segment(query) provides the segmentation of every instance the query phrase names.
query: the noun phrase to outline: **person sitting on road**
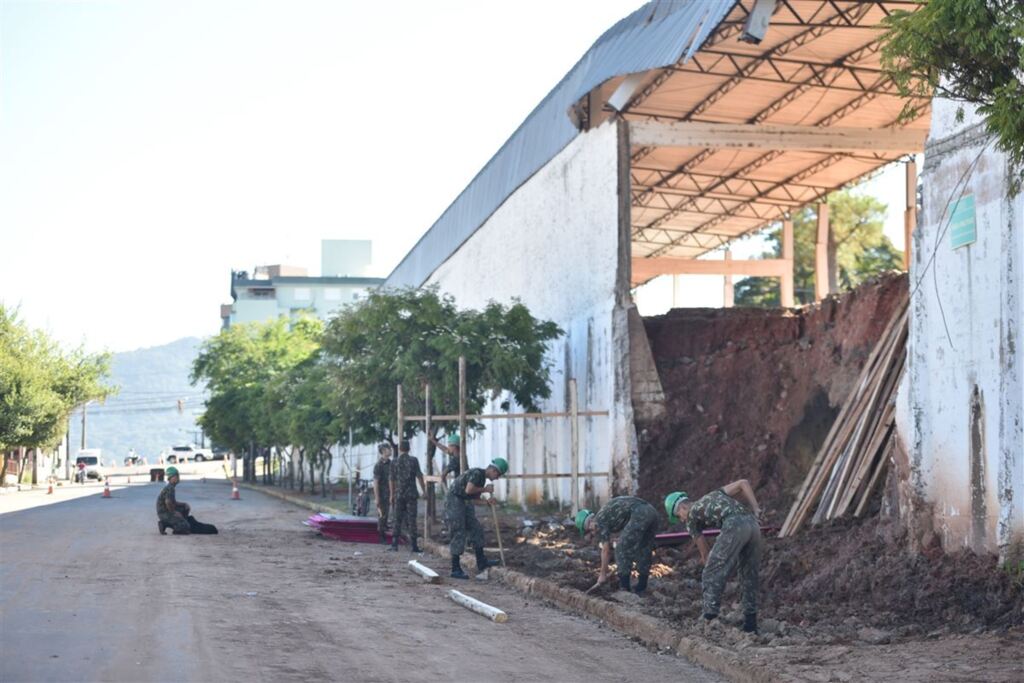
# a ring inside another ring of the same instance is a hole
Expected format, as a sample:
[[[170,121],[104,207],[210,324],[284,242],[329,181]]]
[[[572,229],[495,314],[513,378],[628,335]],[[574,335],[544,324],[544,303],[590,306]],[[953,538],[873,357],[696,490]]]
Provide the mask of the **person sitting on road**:
[[[631,496],[620,496],[611,499],[597,514],[582,508],[576,515],[575,522],[580,533],[590,537],[596,536],[601,546],[601,564],[597,581],[588,591],[589,593],[605,583],[609,576],[609,563],[613,534],[620,534],[614,546],[619,585],[622,590],[629,591],[631,574],[634,564],[638,573],[638,579],[635,589],[635,594],[641,594],[646,590],[651,567],[658,520],[657,510],[644,500]]]
[[[166,469],[167,483],[158,496],[156,505],[158,517],[158,530],[161,535],[165,535],[166,529],[171,528],[174,535],[186,535],[191,533],[191,528],[188,519],[190,512],[190,506],[186,503],[180,503],[176,501],[175,487],[180,482],[180,476],[176,467],[171,466]]]
[[[493,484],[485,484],[485,479],[496,480],[508,472],[508,462],[502,458],[494,458],[486,469],[471,468],[455,479],[446,497],[444,515],[450,535],[451,578],[469,579],[468,575],[461,569],[460,558],[465,549],[467,537],[474,547],[478,572],[482,572],[491,565],[484,555],[484,545],[483,531],[475,515],[474,504],[479,502],[482,493],[493,494],[485,502],[490,505],[494,505]]]
[[[664,503],[671,524],[682,522],[687,524],[688,530],[700,553],[704,568],[702,572],[702,597],[704,618],[710,621],[719,615],[721,597],[728,577],[737,566],[741,587],[744,616],[743,631],[757,633],[758,572],[764,544],[758,522],[761,511],[748,480],[742,479],[711,492],[692,503],[683,491],[673,492],[666,497]],[[720,533],[710,552],[702,531],[708,528],[720,528]],[[735,498],[741,494],[750,505],[749,509]]]

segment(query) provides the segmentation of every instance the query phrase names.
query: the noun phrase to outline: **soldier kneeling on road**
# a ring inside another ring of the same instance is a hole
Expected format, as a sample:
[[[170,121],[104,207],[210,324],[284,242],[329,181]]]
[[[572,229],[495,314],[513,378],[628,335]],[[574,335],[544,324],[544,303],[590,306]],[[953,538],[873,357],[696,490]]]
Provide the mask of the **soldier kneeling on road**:
[[[493,484],[485,484],[487,479],[496,480],[508,472],[508,462],[502,458],[494,458],[486,469],[471,468],[456,478],[448,492],[445,503],[445,520],[451,535],[450,548],[452,566],[451,571],[451,578],[469,579],[468,575],[461,569],[460,558],[468,539],[474,546],[478,573],[493,565],[485,558],[483,546],[483,531],[475,515],[474,504],[479,502],[482,493],[492,494],[485,502],[492,506],[495,502],[493,496]]]
[[[609,564],[612,534],[619,534],[615,547],[615,556],[620,588],[629,592],[631,575],[634,564],[638,573],[638,579],[635,589],[635,594],[641,594],[646,590],[651,566],[658,521],[658,514],[654,507],[642,499],[631,496],[622,496],[611,499],[597,514],[582,508],[577,514],[575,520],[577,528],[582,535],[596,536],[601,545],[601,565],[597,581],[587,592],[591,592],[606,582],[609,576]]]
[[[191,515],[189,503],[177,503],[175,489],[181,478],[177,469],[173,466],[166,469],[167,483],[158,496],[156,505],[158,517],[158,531],[163,536],[169,527],[175,535],[202,534],[218,534],[216,526],[200,522]]]
[[[702,574],[702,598],[704,619],[710,621],[719,615],[721,598],[728,576],[738,567],[744,614],[743,631],[757,633],[758,572],[764,545],[758,521],[761,511],[749,482],[744,479],[731,483],[706,495],[694,502],[690,500],[685,492],[679,491],[669,494],[664,501],[670,524],[686,522],[688,530],[700,553],[704,568]],[[720,533],[710,553],[702,532],[708,528],[720,528]],[[736,495],[742,495],[750,505],[749,509],[736,499]]]

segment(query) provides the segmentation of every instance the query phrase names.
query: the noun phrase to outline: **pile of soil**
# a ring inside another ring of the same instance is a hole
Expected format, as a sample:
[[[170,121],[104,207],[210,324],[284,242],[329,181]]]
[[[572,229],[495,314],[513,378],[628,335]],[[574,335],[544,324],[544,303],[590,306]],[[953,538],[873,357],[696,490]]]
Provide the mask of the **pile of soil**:
[[[1024,577],[998,570],[995,557],[970,553],[946,554],[936,551],[932,555],[911,553],[902,527],[895,521],[877,518],[864,520],[840,520],[786,539],[768,538],[761,568],[761,644],[781,645],[897,642],[942,633],[1007,633],[1016,638],[1024,638]],[[648,596],[640,597],[608,589],[597,594],[666,620],[682,631],[716,630],[725,643],[745,638],[734,626],[741,624],[738,584],[730,580],[723,598],[722,623],[709,625],[701,623],[701,565],[696,550],[689,545],[657,549]],[[556,516],[532,520],[506,515],[502,523],[508,565],[528,575],[542,577],[563,586],[586,591],[595,580],[599,566],[599,549],[582,541],[570,521]],[[487,530],[488,543],[493,544],[491,529]]]
[[[771,523],[780,525],[835,417],[908,285],[906,275],[889,275],[870,281],[853,291],[826,299],[817,305],[796,309],[675,309],[664,315],[643,320],[666,398],[667,415],[654,423],[640,425],[639,496],[655,502],[674,489],[686,490],[693,498],[739,478],[749,479]]]

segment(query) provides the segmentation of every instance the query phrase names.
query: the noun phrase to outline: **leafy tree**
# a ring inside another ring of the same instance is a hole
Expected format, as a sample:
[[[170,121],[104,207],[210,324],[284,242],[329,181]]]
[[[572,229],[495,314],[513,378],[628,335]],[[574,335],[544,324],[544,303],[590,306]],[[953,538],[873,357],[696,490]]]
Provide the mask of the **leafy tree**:
[[[454,414],[458,408],[458,357],[467,357],[467,411],[478,412],[487,402],[507,391],[513,401],[529,410],[536,410],[538,401],[549,396],[549,366],[544,357],[550,343],[563,333],[555,323],[536,320],[522,303],[507,306],[492,301],[482,310],[459,310],[450,296],[441,296],[436,288],[375,290],[359,303],[351,305],[330,322],[324,334],[324,358],[334,389],[337,413],[349,416],[357,442],[394,441],[396,424],[395,386],[402,384],[416,413],[423,412],[418,399],[426,383],[430,383],[433,414]],[[408,438],[424,428],[421,422],[407,422],[404,436]],[[444,425],[436,424],[435,436]]]
[[[985,119],[986,127],[1009,158],[1013,174],[1011,190],[1015,193],[1019,191],[1024,174],[1024,84],[1021,80],[1024,73],[1024,3],[1019,0],[931,0],[914,11],[895,10],[885,21],[889,29],[883,39],[882,62],[903,95],[914,98],[907,101],[902,116],[913,117],[919,108],[927,106],[932,94],[976,106]],[[962,119],[962,107],[957,115]]]
[[[830,223],[833,237],[829,260],[833,273],[829,276],[840,288],[854,288],[873,275],[902,267],[902,256],[883,232],[886,205],[873,197],[840,191],[829,195]],[[815,293],[814,284],[815,246],[817,230],[817,215],[813,208],[807,207],[793,215],[794,251],[794,297],[801,304],[814,302]],[[780,300],[778,280],[774,278],[750,277],[737,283],[735,290],[735,303],[739,305],[772,307],[779,305]],[[777,258],[781,256],[781,225],[776,225],[766,233],[771,248],[761,254],[759,258]]]

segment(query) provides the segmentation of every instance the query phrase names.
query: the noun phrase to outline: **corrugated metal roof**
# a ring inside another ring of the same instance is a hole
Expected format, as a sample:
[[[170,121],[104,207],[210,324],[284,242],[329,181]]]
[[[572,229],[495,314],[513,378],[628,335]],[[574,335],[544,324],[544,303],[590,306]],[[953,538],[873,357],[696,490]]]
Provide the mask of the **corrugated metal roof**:
[[[643,6],[605,32],[535,109],[419,241],[387,278],[385,286],[420,285],[471,236],[516,189],[562,150],[579,132],[567,115],[571,107],[594,88],[615,77],[668,66],[689,59],[736,4],[736,0],[657,0]]]

